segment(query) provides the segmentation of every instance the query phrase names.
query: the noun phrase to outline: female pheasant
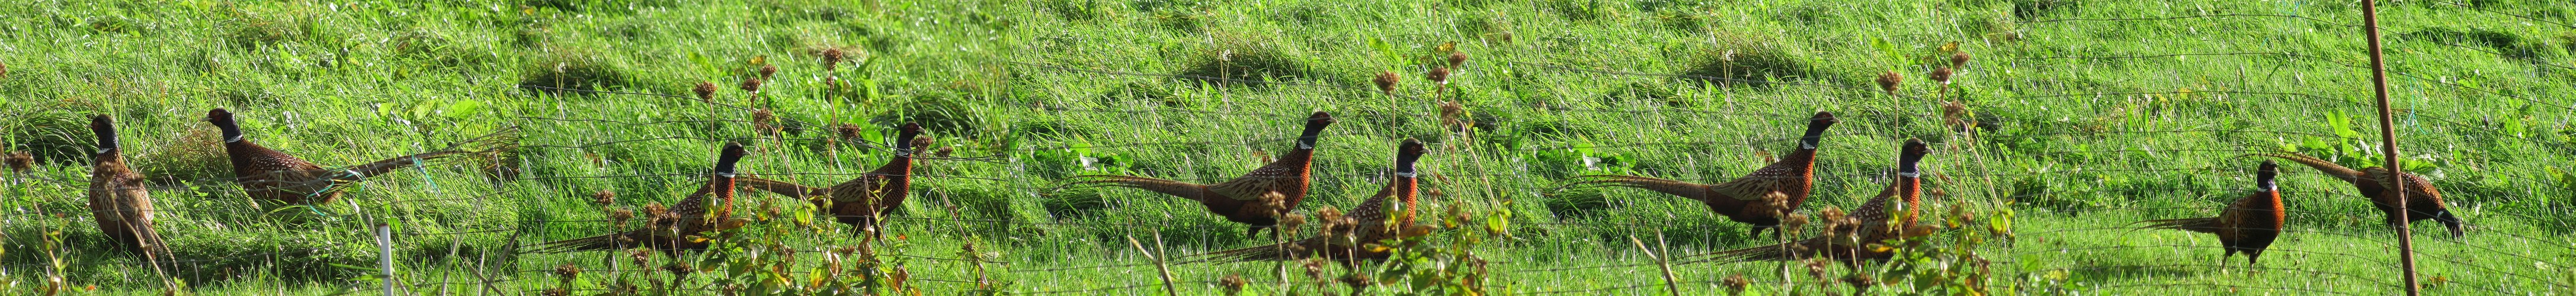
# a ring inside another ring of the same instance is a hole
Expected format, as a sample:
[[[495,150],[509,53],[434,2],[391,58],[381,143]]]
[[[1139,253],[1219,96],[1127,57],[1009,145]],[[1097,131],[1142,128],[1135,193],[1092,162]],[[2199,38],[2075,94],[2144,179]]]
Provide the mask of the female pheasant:
[[[786,182],[747,176],[736,179],[744,186],[799,198],[808,198],[819,209],[824,209],[839,222],[853,225],[855,231],[862,231],[876,237],[883,237],[877,228],[883,213],[900,205],[907,196],[917,142],[926,142],[928,138],[919,136],[923,130],[917,123],[900,126],[894,147],[895,156],[885,164],[854,179],[825,188],[819,188]]]
[[[327,169],[291,155],[270,149],[245,139],[232,113],[222,108],[210,110],[206,120],[221,130],[225,147],[238,181],[254,199],[278,201],[293,205],[307,205],[328,203],[340,196],[343,185],[432,161],[461,156],[501,153],[514,146],[518,136],[514,127],[456,144],[441,150],[392,158],[343,168]]]
[[[1813,165],[1817,148],[1824,131],[1839,121],[1829,112],[1818,112],[1812,116],[1796,150],[1780,160],[1744,176],[1722,184],[1708,185],[1652,177],[1613,175],[1596,175],[1576,177],[1560,188],[1607,186],[1639,188],[1656,191],[1702,202],[1713,211],[1734,221],[1754,225],[1749,234],[1758,236],[1763,230],[1776,227],[1780,222],[1780,217],[1799,208],[1809,196],[1813,186]]]
[[[2385,214],[2385,223],[2392,227],[2418,220],[2432,219],[2443,223],[2455,239],[2464,236],[2464,226],[2461,220],[2446,210],[2447,206],[2438,190],[2425,178],[2411,173],[2398,174],[2404,181],[2405,194],[2396,194],[2387,188],[2390,170],[2378,167],[2370,167],[2357,171],[2324,160],[2294,153],[2281,152],[2251,154],[2285,159],[2312,167],[2326,174],[2353,184],[2363,196],[2369,198],[2375,207]],[[2402,196],[2408,207],[2406,221],[2399,221],[2396,204]]]
[[[1408,138],[1400,144],[1395,164],[1395,177],[1388,185],[1353,209],[1347,217],[1348,221],[1325,221],[1326,228],[1321,235],[1290,242],[1201,254],[1208,257],[1202,261],[1270,261],[1293,260],[1318,256],[1350,264],[1363,260],[1382,260],[1391,255],[1383,248],[1372,247],[1381,241],[1421,234],[1419,230],[1410,231],[1414,226],[1412,219],[1418,206],[1416,189],[1418,185],[1416,162],[1426,150],[1421,142]],[[1390,198],[1402,205],[1389,205]]]
[[[2222,259],[2241,251],[2247,255],[2249,266],[2256,263],[2260,255],[2278,236],[2286,219],[2285,210],[2275,183],[2279,168],[2275,162],[2265,160],[2259,167],[2257,179],[2258,191],[2237,201],[2221,211],[2218,217],[2154,220],[2142,221],[2138,223],[2153,223],[2140,229],[2170,229],[2215,234],[2220,240],[2226,251]]]
[[[98,149],[95,154],[87,205],[101,232],[127,251],[146,255],[167,254],[163,241],[154,228],[153,217],[154,209],[142,176],[129,168],[121,154],[121,148],[110,115],[93,115],[90,125],[98,140]]]
[[[1061,188],[1099,186],[1139,188],[1199,202],[1212,212],[1234,222],[1249,224],[1246,236],[1259,234],[1262,229],[1274,226],[1278,217],[1298,207],[1308,192],[1311,159],[1322,130],[1335,121],[1327,112],[1314,112],[1305,121],[1305,127],[1293,150],[1271,163],[1230,181],[1211,185],[1196,184],[1148,177],[1109,175],[1088,175],[1069,178]]]
[[[1924,232],[1918,230],[1917,219],[1921,208],[1919,163],[1929,151],[1927,145],[1919,140],[1909,139],[1901,149],[1898,176],[1887,188],[1855,210],[1843,221],[1822,221],[1830,225],[1826,235],[1792,242],[1718,252],[1714,255],[1722,260],[1745,261],[1781,261],[1821,256],[1855,264],[1861,259],[1889,259],[1894,254],[1868,246],[1878,242]]]
[[[682,199],[670,210],[650,217],[649,228],[588,237],[542,243],[535,249],[555,251],[590,250],[612,250],[642,247],[662,251],[668,256],[677,257],[684,250],[704,250],[709,246],[708,242],[692,238],[702,233],[735,227],[739,224],[730,217],[736,179],[735,163],[745,156],[745,149],[736,143],[727,143],[721,151],[709,183]],[[709,200],[711,194],[716,200]]]

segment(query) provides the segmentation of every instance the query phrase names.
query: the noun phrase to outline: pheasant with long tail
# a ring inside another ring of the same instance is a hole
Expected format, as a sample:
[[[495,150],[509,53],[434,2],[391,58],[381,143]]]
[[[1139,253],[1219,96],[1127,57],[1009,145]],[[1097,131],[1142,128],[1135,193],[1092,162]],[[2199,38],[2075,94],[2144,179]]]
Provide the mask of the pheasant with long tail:
[[[1069,178],[1058,188],[1105,187],[1124,187],[1137,188],[1187,199],[1200,203],[1213,213],[1224,217],[1230,221],[1249,225],[1246,236],[1257,235],[1264,229],[1275,226],[1279,218],[1298,207],[1308,194],[1312,156],[1323,129],[1336,121],[1327,112],[1314,112],[1304,122],[1304,129],[1293,150],[1272,162],[1230,181],[1214,184],[1199,184],[1139,176],[1107,175],[1088,175]]]
[[[1735,221],[1754,225],[1749,235],[1758,235],[1765,230],[1777,227],[1782,217],[1802,206],[1812,192],[1815,154],[1825,130],[1839,121],[1829,112],[1818,112],[1809,119],[1805,133],[1799,140],[1797,149],[1783,158],[1740,178],[1721,184],[1700,184],[1652,177],[1617,175],[1592,175],[1572,178],[1558,189],[1566,189],[1599,186],[1627,187],[1651,190],[1701,202],[1714,212]]]
[[[1268,245],[1200,254],[1206,257],[1203,261],[1270,261],[1293,260],[1312,257],[1321,257],[1350,264],[1363,260],[1384,260],[1390,255],[1385,248],[1377,247],[1379,242],[1412,234],[1414,213],[1418,207],[1417,193],[1418,175],[1415,164],[1426,149],[1421,142],[1408,138],[1398,146],[1393,179],[1378,192],[1354,208],[1343,221],[1324,221],[1325,228],[1320,235],[1299,240]]]
[[[2280,234],[2286,218],[2286,213],[2275,182],[2279,169],[2275,162],[2265,161],[2259,165],[2257,180],[2257,192],[2242,198],[2223,209],[2217,217],[2153,220],[2138,222],[2150,224],[2140,229],[2169,229],[2214,234],[2219,238],[2225,251],[2223,258],[2242,252],[2248,256],[2249,266],[2256,263],[2260,254],[2268,248]]]

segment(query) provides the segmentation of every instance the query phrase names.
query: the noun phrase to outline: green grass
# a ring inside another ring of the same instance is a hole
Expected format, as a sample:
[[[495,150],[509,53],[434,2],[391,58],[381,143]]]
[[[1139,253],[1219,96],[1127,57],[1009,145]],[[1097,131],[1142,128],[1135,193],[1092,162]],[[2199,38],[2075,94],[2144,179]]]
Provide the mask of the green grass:
[[[1135,174],[1195,182],[1223,181],[1289,151],[1300,118],[1317,110],[1341,117],[1318,145],[1312,194],[1300,212],[1349,208],[1384,184],[1399,139],[1416,138],[1434,145],[1423,161],[1426,217],[1457,209],[1471,221],[1421,242],[1440,257],[1359,267],[1381,281],[1372,292],[1459,293],[1433,284],[1447,275],[1417,267],[1483,265],[1485,292],[1664,294],[1665,272],[1653,258],[1767,244],[1701,205],[1640,189],[1553,190],[1561,179],[1592,174],[1641,174],[1694,182],[1725,182],[1789,151],[1806,115],[1831,110],[1845,118],[1824,139],[1810,211],[1853,207],[1885,185],[1895,148],[1906,137],[1934,142],[1928,214],[1959,208],[2012,235],[1977,244],[1978,231],[1947,232],[1916,251],[1943,255],[1866,267],[1885,284],[1871,290],[1937,293],[1914,267],[1984,261],[1990,293],[2387,294],[2398,286],[2394,237],[2344,184],[2296,167],[2282,180],[2293,228],[2254,268],[2215,258],[2220,253],[2208,236],[2123,227],[2147,219],[2202,217],[2251,190],[2249,151],[2295,150],[2356,167],[2377,166],[2375,109],[2358,25],[2360,7],[2342,2],[2105,3],[2062,1],[516,1],[506,3],[228,3],[215,1],[0,3],[0,142],[43,163],[30,175],[14,175],[0,200],[0,291],[46,290],[49,274],[113,295],[161,288],[156,274],[86,225],[86,114],[115,114],[138,167],[165,182],[153,193],[176,256],[197,266],[181,277],[198,294],[364,294],[378,288],[372,222],[398,222],[396,277],[416,293],[532,293],[561,286],[548,272],[558,264],[590,269],[573,288],[668,279],[610,253],[521,253],[511,247],[616,230],[590,194],[610,190],[620,208],[675,201],[703,178],[713,149],[738,140],[755,148],[742,171],[831,185],[875,166],[889,127],[921,121],[951,157],[922,161],[914,194],[887,235],[895,239],[868,244],[888,274],[899,268],[926,294],[1006,293],[1160,294],[1155,252],[1175,256],[1264,244],[1201,206],[1137,189],[1054,190],[1056,179],[1084,174]],[[2576,290],[2576,11],[2536,1],[2400,2],[2381,7],[2396,126],[2407,169],[2428,176],[2473,226],[2463,239],[2416,230],[2422,274],[2432,294],[2566,294]],[[227,107],[242,115],[251,140],[331,166],[424,151],[501,128],[521,127],[518,181],[495,182],[473,163],[435,166],[368,181],[325,210],[337,219],[279,221],[310,214],[262,214],[229,182],[205,109]],[[785,261],[801,272],[823,269],[834,247],[863,245],[836,222],[798,223],[797,203],[773,194],[744,192],[744,216],[763,218],[727,241],[726,267]],[[1348,293],[1349,286],[1318,282],[1304,268],[1269,263],[1189,263],[1169,267],[1181,294],[1220,294],[1225,276],[1241,276],[1249,293]],[[1713,294],[1739,274],[1768,294],[1844,293],[1850,288],[1774,263],[1688,263],[1670,267],[1682,294]],[[1922,74],[1947,65],[1945,44],[1975,55],[1946,91]],[[1973,137],[1946,128],[1938,101],[1960,100],[1980,127]],[[1421,74],[1457,51],[1470,57],[1443,88]],[[762,136],[748,109],[772,109],[789,132]],[[764,64],[780,68],[756,97],[735,88]],[[1872,83],[1878,72],[1904,73],[1901,96],[1884,95]],[[1379,93],[1369,79],[1381,71],[1403,76],[1394,96]],[[1458,101],[1467,133],[1454,133],[1438,102]],[[819,52],[836,48],[853,54],[833,71],[822,67]],[[691,287],[727,286],[755,276],[692,279]],[[713,102],[689,97],[699,82],[719,85]],[[834,126],[855,125],[860,139],[834,139]],[[1321,281],[1351,273],[1323,265]]]

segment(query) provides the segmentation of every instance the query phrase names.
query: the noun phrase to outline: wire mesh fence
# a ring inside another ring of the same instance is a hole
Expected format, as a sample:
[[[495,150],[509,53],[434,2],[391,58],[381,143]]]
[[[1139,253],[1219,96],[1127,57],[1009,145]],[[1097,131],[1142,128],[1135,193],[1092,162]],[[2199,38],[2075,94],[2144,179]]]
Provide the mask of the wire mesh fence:
[[[1753,289],[1788,292],[1933,289],[1899,283],[1939,282],[2031,293],[2129,293],[2164,290],[2375,295],[2408,288],[2400,273],[2423,274],[2419,287],[2440,294],[2552,294],[2576,291],[2575,219],[2576,183],[2564,173],[2576,143],[2544,130],[2565,129],[2576,106],[2549,87],[2424,64],[2458,54],[2521,61],[2534,73],[2576,70],[2561,59],[2532,58],[2476,40],[2400,34],[2388,55],[2410,61],[2389,72],[2400,98],[2395,129],[2408,171],[2427,176],[2468,230],[2458,239],[2416,222],[2418,271],[2401,271],[2397,236],[2351,182],[2300,165],[2284,166],[2279,188],[2286,221],[2260,263],[2241,263],[2209,233],[2139,228],[2141,221],[2214,216],[2255,190],[2253,165],[2278,152],[2309,154],[2353,169],[2377,166],[2376,144],[2351,117],[2376,108],[2350,73],[2370,70],[2345,44],[2276,37],[2277,44],[2217,44],[2211,40],[2165,39],[2130,48],[2032,48],[2026,45],[1985,45],[1976,60],[1953,70],[1939,61],[1892,63],[1903,80],[1940,69],[1939,81],[1881,86],[1846,77],[1743,77],[1601,61],[1486,58],[1453,69],[1429,62],[1378,66],[1409,80],[1441,68],[1440,81],[1371,86],[1361,79],[1126,69],[1121,64],[1029,58],[999,66],[1016,75],[1013,97],[982,102],[1008,122],[994,132],[933,135],[955,151],[901,150],[881,119],[826,111],[767,118],[778,104],[736,103],[673,94],[517,85],[522,107],[600,100],[647,100],[670,107],[653,117],[561,111],[512,114],[502,121],[530,132],[515,160],[525,173],[483,184],[458,179],[482,174],[478,168],[433,167],[359,184],[338,204],[285,208],[245,199],[230,178],[155,182],[173,230],[249,237],[190,236],[171,242],[200,250],[143,260],[81,249],[108,245],[71,202],[26,206],[11,215],[2,275],[37,274],[83,282],[214,284],[269,281],[401,294],[478,295],[617,294],[654,291],[688,294],[842,290],[898,294],[908,290],[1044,295],[1261,293],[1490,290],[1512,294],[1714,294]],[[1801,140],[1794,125],[1821,109],[1844,120],[1825,133],[1813,166],[1814,193],[1798,218],[1857,208],[1902,176],[1891,148],[1910,138],[1936,143],[1924,171],[1921,216],[1942,230],[1909,243],[1880,243],[1902,259],[1853,263],[1819,260],[1743,262],[1727,253],[1830,235],[1828,223],[1790,226],[1766,237],[1700,202],[1647,190],[1576,188],[1571,180],[1591,175],[1638,175],[1701,184],[1725,183],[1784,157]],[[1223,210],[1161,190],[1070,186],[1074,177],[1128,174],[1194,184],[1222,184],[1287,156],[1288,147],[1315,144],[1305,205],[1291,207],[1299,220],[1350,211],[1397,178],[1391,143],[1407,138],[1429,141],[1420,203],[1400,207],[1439,225],[1417,239],[1380,245],[1398,257],[1372,262],[1199,260],[1210,253],[1294,242],[1323,232],[1324,224],[1247,225],[1210,212]],[[887,216],[835,216],[814,198],[739,188],[724,205],[743,228],[684,237],[709,248],[667,254],[650,248],[547,249],[548,242],[651,228],[659,211],[711,180],[705,149],[728,141],[752,146],[743,174],[820,188],[856,179],[910,177],[913,192]],[[2021,35],[2283,30],[2350,40],[2364,23],[2342,13],[2223,9],[2166,15],[2044,17],[2011,21]],[[49,168],[11,174],[11,190],[51,194],[86,187],[79,168]],[[2575,30],[2555,17],[2509,13],[2469,3],[2434,2],[2424,9],[2453,9]],[[1313,110],[1344,120],[1304,143],[1293,128]],[[1947,33],[1877,39],[1890,44],[1970,38]],[[898,156],[920,163],[897,175],[869,171]],[[2273,67],[2193,70],[2203,59]],[[839,222],[843,218],[870,218],[878,230]],[[1940,51],[1887,49],[1892,57]],[[2399,32],[2432,25],[2396,23]],[[2131,75],[2096,79],[2087,72]]]

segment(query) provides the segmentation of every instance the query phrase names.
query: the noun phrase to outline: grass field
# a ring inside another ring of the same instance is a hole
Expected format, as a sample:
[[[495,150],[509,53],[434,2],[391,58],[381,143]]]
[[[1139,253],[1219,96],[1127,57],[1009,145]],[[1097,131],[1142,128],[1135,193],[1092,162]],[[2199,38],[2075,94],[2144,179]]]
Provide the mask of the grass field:
[[[39,166],[9,175],[0,227],[0,294],[145,294],[176,284],[195,294],[374,294],[384,287],[373,224],[392,224],[393,278],[406,294],[449,295],[648,292],[792,294],[847,288],[866,293],[979,294],[1354,294],[1724,294],[1742,285],[1751,294],[2307,294],[2394,294],[2402,285],[2396,237],[2352,187],[2305,167],[2284,166],[2288,231],[2257,266],[2224,259],[2210,235],[2130,228],[2137,220],[2202,217],[2253,191],[2254,152],[2290,150],[2360,169],[2383,163],[2359,7],[2354,2],[2242,1],[2182,3],[2021,0],[1879,1],[971,1],[573,1],[338,3],[182,1],[52,1],[0,4],[0,150],[31,152]],[[2429,177],[2471,229],[2455,240],[2429,222],[2415,224],[2414,247],[2428,294],[2576,294],[2576,99],[2576,8],[2540,0],[2386,2],[2379,10],[2404,169]],[[1911,137],[1932,143],[1924,213],[1950,230],[1904,246],[1902,260],[1861,265],[1703,261],[1692,255],[1774,243],[1692,201],[1638,189],[1559,189],[1568,177],[1619,173],[1715,184],[1743,175],[1792,149],[1805,117],[1820,110],[1844,118],[1823,139],[1808,213],[1856,207],[1892,179],[1897,144]],[[1403,259],[1365,265],[1189,262],[1194,254],[1272,243],[1188,201],[1137,189],[1058,189],[1058,179],[1117,173],[1208,183],[1236,177],[1290,150],[1303,117],[1318,110],[1340,118],[1319,141],[1305,214],[1353,207],[1389,181],[1395,143],[1408,137],[1429,143],[1419,215],[1443,228],[1398,250]],[[912,194],[880,241],[860,240],[792,198],[744,190],[736,210],[750,225],[715,237],[718,249],[681,260],[702,270],[675,285],[658,254],[639,265],[624,252],[532,253],[527,245],[624,229],[615,212],[674,202],[704,181],[715,148],[730,140],[753,147],[742,172],[814,185],[838,184],[887,160],[894,125],[922,122],[935,144],[917,166]],[[204,110],[220,107],[240,113],[250,140],[330,166],[421,152],[514,126],[526,136],[511,157],[462,161],[369,179],[337,203],[281,210],[252,203],[236,185]],[[110,247],[85,214],[90,114],[116,115],[137,169],[154,178],[159,224],[180,267],[160,271]],[[1956,52],[1974,57],[1945,83],[1927,77]],[[1439,84],[1424,76],[1455,52],[1468,58]],[[1904,76],[1893,95],[1873,81],[1888,71]],[[753,92],[740,89],[766,65],[778,69]],[[1372,85],[1379,72],[1402,77],[1391,93]],[[691,94],[701,81],[718,86],[711,101]],[[842,63],[825,66],[824,51],[845,52]]]

